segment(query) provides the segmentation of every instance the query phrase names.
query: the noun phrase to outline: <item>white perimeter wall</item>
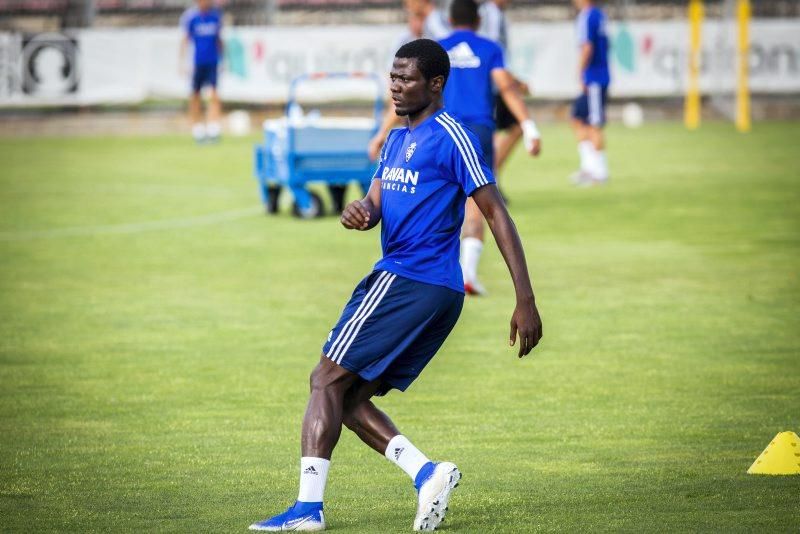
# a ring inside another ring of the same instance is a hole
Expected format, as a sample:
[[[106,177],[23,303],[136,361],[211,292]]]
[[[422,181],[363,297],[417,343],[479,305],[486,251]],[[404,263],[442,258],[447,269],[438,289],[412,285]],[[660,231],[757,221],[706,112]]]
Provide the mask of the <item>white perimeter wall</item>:
[[[0,106],[123,103],[136,103],[148,98],[184,98],[188,91],[188,68],[179,65],[178,53],[181,36],[178,29],[144,28],[140,29],[92,29],[41,35],[0,34]],[[225,29],[226,57],[220,77],[220,93],[228,101],[284,102],[290,80],[299,74],[317,71],[372,71],[384,77],[402,27],[395,25],[358,26],[276,27],[237,27]],[[609,29],[612,40],[612,95],[622,97],[649,96],[681,96],[684,88],[687,59],[688,28],[684,21],[612,23]],[[577,52],[573,25],[568,23],[513,24],[509,66],[518,76],[527,79],[539,98],[569,98],[577,92]],[[754,20],[752,25],[751,88],[756,93],[800,93],[800,19]],[[705,92],[731,89],[734,78],[732,63],[735,28],[711,21],[704,26],[704,64],[701,86]],[[351,93],[351,88],[330,88],[315,95],[340,96]]]

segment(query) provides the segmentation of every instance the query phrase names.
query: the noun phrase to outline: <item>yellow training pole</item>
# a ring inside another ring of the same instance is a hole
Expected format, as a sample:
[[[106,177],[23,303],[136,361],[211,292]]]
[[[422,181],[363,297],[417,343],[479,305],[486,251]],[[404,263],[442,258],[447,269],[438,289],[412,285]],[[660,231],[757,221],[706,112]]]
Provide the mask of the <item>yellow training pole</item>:
[[[751,6],[749,0],[737,0],[737,24],[738,28],[737,37],[737,77],[735,122],[737,130],[741,132],[749,132],[751,128],[750,94],[749,87],[749,53],[750,49],[749,34],[749,25],[751,17]]]
[[[699,128],[701,105],[699,83],[702,25],[704,14],[703,0],[689,0],[688,12],[690,35],[689,63],[688,68],[688,82],[685,100],[684,120],[686,128],[691,130]]]

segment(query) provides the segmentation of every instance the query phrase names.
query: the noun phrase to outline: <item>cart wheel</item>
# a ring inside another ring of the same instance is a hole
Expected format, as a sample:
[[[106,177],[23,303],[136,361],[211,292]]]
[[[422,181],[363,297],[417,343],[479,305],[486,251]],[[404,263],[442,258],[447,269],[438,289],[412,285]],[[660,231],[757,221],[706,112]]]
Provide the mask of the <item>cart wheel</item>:
[[[271,185],[268,188],[268,203],[266,209],[267,214],[274,214],[278,212],[279,202],[279,197],[282,189],[281,186]]]
[[[311,199],[311,206],[307,209],[301,209],[296,202],[293,205],[293,215],[303,219],[310,219],[323,216],[324,213],[322,200],[320,196],[314,192],[309,192]]]

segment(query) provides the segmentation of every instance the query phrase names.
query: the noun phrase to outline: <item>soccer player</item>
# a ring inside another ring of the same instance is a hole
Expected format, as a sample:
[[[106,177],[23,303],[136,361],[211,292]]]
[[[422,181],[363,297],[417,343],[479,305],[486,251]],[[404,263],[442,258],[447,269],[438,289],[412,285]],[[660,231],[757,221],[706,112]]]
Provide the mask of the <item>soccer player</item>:
[[[572,113],[574,130],[577,138],[581,169],[571,177],[576,185],[599,185],[608,182],[609,175],[603,131],[608,88],[610,81],[608,62],[608,40],[606,28],[606,16],[595,4],[594,0],[572,0],[579,12],[576,23],[579,46],[579,78],[583,93],[574,101]]]
[[[493,86],[521,126],[526,148],[531,155],[538,155],[540,148],[540,135],[517,89],[514,77],[505,68],[503,51],[497,43],[476,34],[479,23],[478,6],[474,0],[453,0],[450,6],[450,20],[455,32],[439,42],[448,52],[451,64],[451,77],[444,95],[446,107],[451,114],[459,118],[478,138],[487,162],[492,169],[494,160],[493,136],[495,128]],[[461,260],[465,291],[472,295],[484,295],[486,291],[478,279],[478,266],[483,247],[484,233],[483,217],[477,205],[472,199],[467,201],[466,216],[461,243]]]
[[[207,138],[218,141],[221,131],[220,121],[221,115],[221,106],[217,91],[218,66],[223,52],[223,42],[221,38],[222,15],[219,9],[213,7],[212,0],[197,0],[196,5],[188,9],[181,17],[181,26],[184,32],[180,53],[180,64],[184,66],[186,51],[191,41],[194,49],[193,68],[191,79],[190,116],[192,123],[192,135],[196,141],[201,142]],[[204,87],[210,87],[207,124],[203,122],[202,111],[201,92]]]
[[[414,530],[434,530],[444,518],[450,494],[462,475],[452,462],[431,462],[370,399],[394,389],[405,391],[432,358],[455,325],[463,304],[463,283],[458,262],[459,232],[468,195],[485,215],[508,266],[518,299],[511,318],[510,345],[519,338],[518,357],[528,354],[541,338],[542,330],[520,238],[500,196],[475,136],[443,108],[443,93],[451,69],[446,51],[434,41],[420,38],[398,49],[390,75],[392,97],[397,113],[406,119],[406,128],[393,130],[385,143],[372,185],[365,198],[348,204],[340,220],[346,229],[365,231],[381,224],[382,256],[371,273],[359,283],[323,347],[321,359],[311,375],[311,394],[303,423],[299,494],[296,502],[283,513],[249,527],[255,530],[323,530],[326,525],[323,513],[323,498],[331,457],[343,424],[373,449],[401,468],[414,481],[418,502]]]

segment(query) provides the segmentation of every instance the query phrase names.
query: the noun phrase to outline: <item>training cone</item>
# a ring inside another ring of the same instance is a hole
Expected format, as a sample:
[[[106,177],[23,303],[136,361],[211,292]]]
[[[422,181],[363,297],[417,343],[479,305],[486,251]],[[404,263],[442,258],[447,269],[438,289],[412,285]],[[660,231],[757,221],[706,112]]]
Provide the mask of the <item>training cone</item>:
[[[786,431],[778,434],[775,437],[750,467],[746,473],[751,474],[786,475],[796,474],[800,474],[800,439],[797,434],[791,431]]]

